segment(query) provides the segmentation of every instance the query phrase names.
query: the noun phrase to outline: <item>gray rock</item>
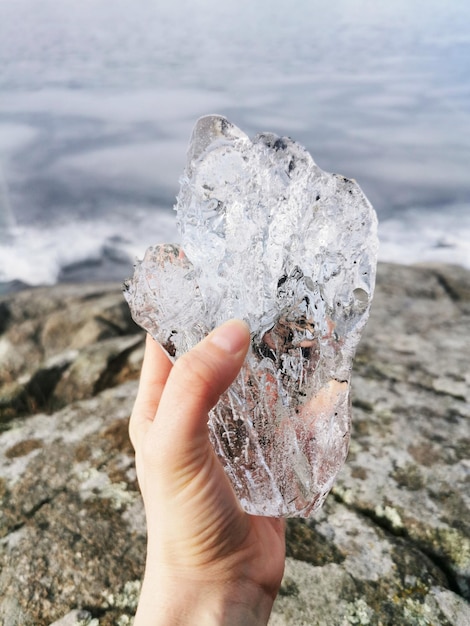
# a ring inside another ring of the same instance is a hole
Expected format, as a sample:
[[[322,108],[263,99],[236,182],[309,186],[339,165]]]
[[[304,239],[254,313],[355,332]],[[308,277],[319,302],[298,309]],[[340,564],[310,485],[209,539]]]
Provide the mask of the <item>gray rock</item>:
[[[354,429],[349,459],[334,493],[343,502],[371,518],[389,532],[406,538],[443,568],[453,588],[470,600],[470,496],[469,481],[470,459],[470,372],[469,365],[470,343],[470,319],[467,300],[442,286],[442,277],[452,273],[454,268],[428,268],[381,267],[376,305],[358,355],[354,380],[355,400]]]
[[[87,611],[73,610],[66,615],[62,618],[58,620],[53,622],[50,626],[98,626],[99,622],[98,620],[93,620],[91,614]]]
[[[381,264],[370,320],[358,352],[353,377],[353,432],[349,459],[323,509],[313,519],[288,521],[286,573],[270,622],[270,626],[423,625],[462,626],[470,624],[470,489],[469,370],[470,338],[470,271],[444,266],[408,268]],[[0,436],[0,624],[11,626],[99,626],[132,624],[145,558],[145,522],[126,425],[138,385],[134,378],[142,358],[141,336],[119,318],[120,294],[112,287],[75,286],[13,294],[1,301],[0,311],[8,310],[0,345],[15,344],[6,361],[0,358],[3,387],[23,389],[41,379],[40,371],[55,371],[58,379],[48,397],[66,405],[53,412],[36,412],[34,405],[15,412],[11,404]],[[114,335],[100,334],[101,308],[116,311]],[[70,317],[57,337],[51,328],[61,328],[58,315],[66,300]],[[124,359],[113,371],[114,357]]]
[[[56,409],[70,402],[92,396],[104,388],[138,376],[140,358],[136,362],[133,356],[135,352],[141,354],[143,334],[131,319],[119,285],[97,284],[93,285],[66,285],[22,291],[0,298],[0,424],[18,415],[34,413],[38,411]]]
[[[86,609],[94,617],[106,614],[106,619],[100,618],[100,624],[113,624],[123,615],[132,615],[136,605],[135,600],[129,604],[109,601],[140,579],[143,570],[145,547],[145,526],[135,475],[133,455],[127,432],[127,424],[136,390],[135,381],[104,392],[98,397],[75,403],[52,415],[39,414],[16,422],[1,437],[1,483],[2,503],[0,519],[0,623],[31,625],[47,624],[59,619],[74,609]],[[11,607],[15,607],[18,618],[11,622]]]

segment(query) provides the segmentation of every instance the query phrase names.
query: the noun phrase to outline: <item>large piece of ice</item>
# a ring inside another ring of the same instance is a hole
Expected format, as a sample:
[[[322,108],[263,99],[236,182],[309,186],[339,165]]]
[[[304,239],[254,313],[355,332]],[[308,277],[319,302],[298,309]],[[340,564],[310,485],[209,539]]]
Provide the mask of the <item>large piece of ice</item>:
[[[248,513],[275,516],[307,516],[322,504],[347,456],[350,426],[350,375],[354,353],[367,317],[374,288],[377,248],[377,215],[355,181],[320,170],[305,149],[288,138],[262,132],[252,140],[223,117],[213,115],[201,118],[194,128],[176,207],[182,242],[181,247],[170,244],[149,247],[142,262],[137,263],[133,279],[126,284],[125,294],[134,318],[175,358],[191,348],[216,326],[233,317],[244,319],[251,328],[251,347],[238,378],[210,414],[209,424],[212,442],[242,504]]]

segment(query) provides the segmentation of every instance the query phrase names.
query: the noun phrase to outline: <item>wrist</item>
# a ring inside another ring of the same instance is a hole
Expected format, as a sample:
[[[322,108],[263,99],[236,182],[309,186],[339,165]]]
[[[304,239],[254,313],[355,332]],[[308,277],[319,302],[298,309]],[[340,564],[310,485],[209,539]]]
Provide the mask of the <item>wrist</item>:
[[[180,580],[164,581],[160,578],[146,577],[144,579],[134,626],[192,626],[196,624],[204,626],[267,626],[274,598],[260,587],[250,583],[241,583]]]

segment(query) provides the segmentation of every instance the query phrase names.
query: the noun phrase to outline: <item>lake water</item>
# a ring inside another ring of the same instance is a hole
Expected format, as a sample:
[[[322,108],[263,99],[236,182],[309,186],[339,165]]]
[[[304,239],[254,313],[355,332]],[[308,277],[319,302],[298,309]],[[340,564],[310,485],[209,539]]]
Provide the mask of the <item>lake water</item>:
[[[225,115],[249,134],[264,130],[290,136],[306,146],[321,167],[356,179],[379,212],[381,242],[380,259],[400,262],[445,261],[470,266],[470,4],[465,0],[397,0],[391,4],[365,0],[336,0],[328,3],[317,0],[223,0],[112,0],[0,0],[0,282],[53,283],[59,280],[122,279],[132,271],[132,260],[153,243],[177,240],[173,205],[192,127],[199,115],[217,112]]]

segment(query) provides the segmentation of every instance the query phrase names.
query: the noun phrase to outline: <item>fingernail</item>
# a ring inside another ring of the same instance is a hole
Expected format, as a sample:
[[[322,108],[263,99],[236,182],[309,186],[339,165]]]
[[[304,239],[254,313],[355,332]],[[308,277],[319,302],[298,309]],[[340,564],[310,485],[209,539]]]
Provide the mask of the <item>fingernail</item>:
[[[247,324],[241,320],[236,320],[234,319],[227,322],[210,333],[208,337],[208,340],[222,350],[229,354],[234,355],[243,349],[246,349],[247,339],[249,332],[249,328]]]

